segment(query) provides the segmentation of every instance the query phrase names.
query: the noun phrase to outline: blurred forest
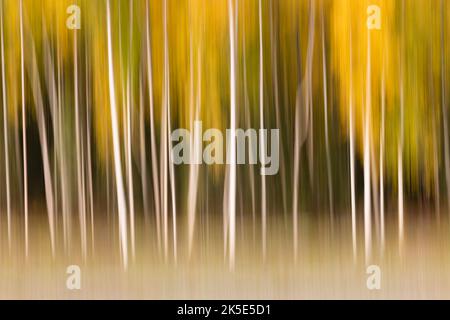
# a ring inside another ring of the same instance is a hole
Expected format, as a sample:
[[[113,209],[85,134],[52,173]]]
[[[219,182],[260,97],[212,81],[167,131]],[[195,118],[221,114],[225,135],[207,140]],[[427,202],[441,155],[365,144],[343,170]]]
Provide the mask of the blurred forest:
[[[240,215],[261,231],[261,250],[265,252],[268,220],[283,223],[297,252],[299,224],[321,217],[333,224],[342,216],[352,216],[353,249],[356,254],[357,219],[364,219],[365,257],[371,256],[371,242],[376,238],[383,243],[387,215],[396,216],[400,242],[404,233],[404,218],[422,213],[408,208],[432,207],[438,217],[448,215],[450,196],[449,103],[450,75],[450,2],[442,0],[91,0],[1,0],[1,95],[2,99],[0,153],[0,196],[2,239],[11,243],[16,232],[25,239],[24,254],[28,254],[29,216],[41,216],[48,225],[49,242],[54,255],[58,248],[80,247],[85,256],[95,240],[95,227],[107,218],[112,232],[118,235],[123,265],[136,253],[136,229],[156,235],[158,246],[165,257],[176,259],[178,242],[187,243],[188,255],[206,217],[219,217],[223,223],[224,250],[233,266]],[[280,129],[280,170],[276,176],[260,176],[259,165],[172,165],[170,132],[177,128],[193,129],[194,120],[202,120],[204,129],[251,128]],[[366,27],[371,4],[380,7],[380,30]],[[66,22],[73,18],[80,18],[80,29],[69,29]],[[67,10],[72,4],[80,7],[79,17],[76,11]],[[80,243],[73,244],[74,234],[79,234]]]

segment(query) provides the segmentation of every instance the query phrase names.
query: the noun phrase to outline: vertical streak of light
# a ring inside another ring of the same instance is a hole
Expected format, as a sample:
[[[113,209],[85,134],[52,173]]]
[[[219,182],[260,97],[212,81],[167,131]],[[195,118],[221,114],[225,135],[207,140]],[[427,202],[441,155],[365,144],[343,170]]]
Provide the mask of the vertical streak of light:
[[[398,228],[399,244],[400,250],[403,244],[404,228],[404,214],[403,191],[403,152],[404,130],[404,74],[404,68],[403,64],[404,54],[404,13],[404,0],[402,0],[401,15],[401,30],[400,67],[400,135],[397,148],[398,160],[397,158],[398,166],[398,209]]]
[[[235,84],[236,90],[236,104],[240,103],[239,102],[238,90],[239,78],[239,74],[237,69],[239,65],[239,23],[238,19],[239,15],[239,0],[235,0],[234,5],[234,25],[235,53],[236,51],[235,60],[235,65],[236,69],[235,70],[236,80]],[[236,194],[237,200],[236,198],[235,217],[235,221],[236,221],[237,211],[239,211],[239,215],[242,219],[242,195],[237,193],[237,186],[240,182],[237,176],[237,167],[236,170]],[[240,218],[240,224],[241,222],[240,228],[241,234],[243,237],[243,233],[244,223]],[[237,129],[239,118],[239,113],[237,113],[236,120],[236,127]],[[239,232],[240,231],[235,231],[235,235]],[[235,226],[235,230],[237,229]],[[237,235],[235,237],[236,240]]]
[[[199,136],[201,130],[194,129],[194,142],[191,141],[191,149],[194,156],[191,160],[191,165],[189,175],[188,202],[188,233],[189,237],[188,242],[188,255],[190,256],[192,250],[194,231],[196,217],[195,212],[197,199],[199,168],[199,163],[201,163],[201,136]],[[194,115],[195,120],[199,118],[201,103],[201,58],[200,47],[197,53],[197,82],[196,105]],[[191,82],[193,82],[193,62],[191,61]],[[191,97],[193,97],[193,83],[191,85]],[[192,50],[191,52],[191,58],[192,60]],[[193,122],[191,121],[191,127]]]
[[[194,182],[194,176],[195,164],[193,154],[196,155],[196,150],[194,150],[195,146],[197,145],[196,140],[197,137],[192,138],[192,135],[189,142],[191,151],[190,155],[189,176],[188,195],[187,199],[188,213],[188,257],[190,258],[192,252],[192,248],[194,231],[195,224],[196,194],[196,182]],[[190,130],[194,130],[194,118],[197,119],[194,115],[194,73],[193,44],[193,37],[192,22],[190,17],[189,25],[190,29],[189,42],[189,122]],[[192,149],[194,151],[192,154]]]
[[[87,163],[88,170],[87,174],[88,178],[89,205],[90,216],[91,230],[91,240],[92,254],[94,254],[95,242],[95,235],[94,212],[93,185],[92,170],[91,142],[91,112],[92,112],[90,87],[89,72],[90,68],[87,50],[87,43],[86,48],[85,54],[86,60],[86,108],[86,114],[87,148],[87,157],[88,165]]]
[[[380,229],[380,221],[379,198],[379,189],[377,184],[379,183],[378,179],[378,175],[376,163],[375,144],[373,140],[373,134],[370,130],[370,146],[369,155],[371,158],[371,171],[370,169],[371,175],[371,197],[372,195],[371,204],[372,208],[371,216],[373,217],[375,226],[375,234],[379,241]]]
[[[83,180],[84,172],[82,168],[83,157],[82,156],[80,137],[82,133],[80,129],[80,115],[78,91],[78,49],[77,32],[75,29],[73,34],[74,38],[73,48],[74,60],[74,82],[75,124],[76,149],[77,175],[78,197],[78,210],[80,223],[81,237],[81,244],[83,259],[86,259],[87,255],[87,243],[86,220],[85,195],[84,194]]]
[[[322,55],[323,77],[323,87],[324,111],[325,141],[326,155],[327,171],[328,183],[329,203],[330,217],[331,227],[333,230],[334,221],[333,198],[331,167],[330,152],[328,132],[328,106],[327,83],[327,67],[326,63],[325,42],[324,19],[323,12],[323,8],[322,6],[321,15],[321,26],[322,31],[321,35],[322,41]]]
[[[264,131],[264,105],[263,76],[264,76],[263,72],[264,65],[263,56],[262,19],[262,7],[261,0],[259,0],[259,44],[260,48],[259,53],[259,99],[260,123],[260,155],[262,160],[266,154],[265,147],[266,145]],[[265,261],[266,255],[266,232],[267,227],[266,190],[266,183],[265,174],[261,174],[261,190],[262,196],[261,200],[262,214],[262,246],[263,258]]]
[[[169,177],[171,198],[172,224],[173,257],[176,264],[177,258],[177,231],[176,224],[177,226],[176,213],[176,203],[175,182],[175,178],[174,163],[172,158],[171,145],[171,111],[170,88],[170,77],[169,54],[168,32],[167,13],[167,0],[165,0],[164,11],[164,23],[165,33],[164,31],[165,39],[165,43],[164,47],[166,84],[167,101],[167,119],[166,117],[167,125],[167,137],[166,141],[168,148],[169,163],[168,167],[169,171]]]
[[[367,264],[371,256],[371,191],[370,172],[371,168],[370,151],[370,129],[371,95],[371,46],[370,31],[368,32],[367,61],[366,86],[366,102],[364,118],[364,189],[364,227],[365,249],[365,260]]]
[[[296,104],[295,117],[295,134],[294,157],[294,168],[293,191],[293,246],[294,262],[298,261],[297,260],[298,250],[298,192],[300,163],[300,149],[301,145],[300,138],[300,102],[297,98]],[[302,90],[301,85],[298,90]]]
[[[243,20],[242,27],[242,37],[243,59],[243,79],[244,101],[245,117],[246,125],[249,129],[251,126],[251,114],[249,104],[248,88],[247,79],[247,70],[246,36],[245,25],[246,27],[245,14],[244,12],[242,15]],[[250,184],[251,199],[252,211],[252,222],[253,242],[256,238],[256,218],[255,181],[254,172],[253,168],[249,166],[248,169]]]
[[[307,151],[309,170],[309,175],[311,186],[314,187],[314,114],[312,92],[312,62],[313,62],[312,58],[309,58],[308,69],[307,94],[307,103],[309,115],[309,130],[306,141],[308,147]],[[312,55],[314,42],[314,30],[315,12],[315,8],[314,1],[310,1],[310,13],[310,19],[308,28],[312,38],[311,46],[309,54]]]
[[[300,128],[301,124],[300,117],[302,99],[304,98],[303,91],[304,90],[302,81],[301,76],[301,51],[299,47],[299,37],[298,35],[299,31],[297,30],[296,40],[297,48],[297,54],[298,78],[299,78],[296,96],[295,112],[294,133],[294,160],[293,164],[294,168],[293,187],[292,219],[293,229],[293,247],[294,265],[297,261],[298,249],[298,201],[299,184],[300,180],[299,174],[300,168],[300,151],[302,142],[301,141],[301,133]]]
[[[127,141],[127,158],[128,190],[128,195],[130,214],[130,229],[131,245],[132,259],[135,260],[135,223],[134,200],[133,180],[132,171],[132,161],[131,138],[131,88],[132,84],[131,83],[132,79],[131,74],[131,52],[133,43],[132,39],[133,35],[133,0],[130,0],[129,4],[130,10],[130,21],[129,48],[128,59],[126,93],[126,119],[127,123],[126,127],[127,131],[126,133]]]
[[[1,31],[1,56],[2,72],[1,76],[2,82],[3,122],[4,128],[4,139],[5,161],[6,190],[7,212],[7,223],[8,243],[8,247],[11,251],[11,204],[9,166],[9,160],[8,127],[7,98],[6,85],[5,70],[4,43],[4,28],[3,17],[4,19],[3,8],[4,4],[2,0],[1,7],[0,25]]]
[[[158,168],[157,156],[156,152],[157,152],[155,137],[154,116],[153,86],[152,65],[151,45],[150,38],[150,30],[149,5],[147,0],[146,3],[146,40],[147,68],[147,74],[149,90],[149,95],[150,133],[151,151],[152,177],[154,197],[155,206],[158,250],[161,250],[161,221],[160,223],[161,216],[160,207],[161,209]]]
[[[349,105],[349,130],[350,142],[349,146],[350,168],[351,199],[351,207],[352,229],[352,239],[353,255],[354,261],[356,261],[357,253],[356,225],[356,206],[355,183],[355,157],[354,134],[354,117],[353,94],[353,75],[352,36],[351,26],[350,29],[350,66]]]
[[[312,58],[310,58],[307,66],[308,70],[307,93],[308,98],[307,101],[307,105],[309,112],[309,129],[306,142],[307,144],[307,153],[309,173],[310,183],[312,188],[314,188],[314,114],[312,92],[312,78],[311,74],[312,70]],[[313,47],[309,47],[310,43],[312,46],[314,39],[314,32],[315,10],[315,0],[309,0],[309,21],[308,30],[310,34],[308,41],[312,40],[308,45],[308,50],[312,50],[308,52],[308,54],[312,53]]]
[[[270,0],[269,4],[270,16],[270,34],[271,60],[273,68],[272,73],[272,77],[274,94],[275,114],[275,120],[277,128],[282,128],[281,122],[280,109],[279,87],[278,82],[278,26],[275,20],[275,16],[273,6],[274,1]],[[281,181],[281,190],[283,205],[283,211],[285,222],[286,222],[287,205],[286,184],[286,175],[284,166],[280,167]],[[280,162],[284,164],[284,151],[282,137],[280,137]],[[278,10],[276,16],[278,19]]]
[[[278,10],[274,18],[273,8],[274,6],[274,0],[270,0],[270,27],[271,49],[271,56],[273,67],[272,75],[273,77],[275,113],[276,123],[276,127],[280,129],[282,128],[280,110],[279,86],[278,67],[278,45],[279,31]],[[281,166],[280,170],[281,180],[281,189],[283,209],[284,223],[288,222],[287,221],[286,217],[287,211],[287,207],[286,176],[285,167]],[[284,145],[282,139],[284,135],[280,135],[280,140],[279,144],[280,150],[280,163],[285,163]]]
[[[58,145],[59,153],[58,151],[60,166],[59,164],[61,185],[62,206],[63,236],[64,248],[67,252],[70,248],[71,230],[70,222],[69,209],[69,198],[67,185],[68,177],[67,179],[66,158],[64,149],[63,138],[63,131],[62,119],[63,115],[62,100],[62,80],[60,43],[57,36],[56,40],[57,52],[57,89],[58,119],[56,120],[58,124],[58,134],[60,138],[58,140]]]
[[[167,135],[168,133],[167,127],[168,123],[167,118],[169,93],[168,90],[169,79],[167,61],[169,55],[166,55],[167,29],[167,0],[164,0],[163,7],[163,26],[164,48],[164,61],[163,90],[163,108],[161,120],[161,159],[160,163],[162,172],[161,200],[162,204],[164,239],[163,237],[164,251],[164,258],[167,262],[168,254],[168,167],[167,162],[168,144],[167,140],[169,139]]]
[[[384,159],[385,137],[385,65],[383,60],[382,80],[381,89],[381,119],[380,156],[379,162],[380,182],[380,220],[381,226],[380,230],[381,234],[381,251],[383,255],[385,247],[385,225],[384,202]]]
[[[20,10],[20,41],[21,63],[21,92],[22,114],[22,133],[23,171],[23,179],[24,213],[25,235],[25,255],[28,259],[29,246],[28,229],[28,181],[27,158],[27,150],[26,127],[26,120],[25,97],[25,90],[24,61],[24,52],[23,29],[23,0],[20,0],[19,6]]]
[[[143,201],[144,217],[147,222],[149,210],[148,200],[147,193],[148,195],[147,174],[147,165],[145,132],[144,111],[143,91],[142,84],[142,79],[139,75],[139,124],[140,146],[140,155],[141,177],[141,183],[143,196],[142,197]]]
[[[26,42],[30,44],[31,59],[26,62],[28,62],[27,67],[31,76],[30,82],[34,101],[39,134],[39,139],[41,146],[41,154],[43,166],[44,176],[45,195],[46,199],[47,211],[50,234],[52,257],[55,258],[55,249],[56,245],[55,240],[54,202],[54,198],[50,167],[50,163],[48,150],[47,133],[44,109],[44,104],[42,94],[36,55],[36,47],[33,38],[29,36]],[[28,29],[30,25],[26,25]]]
[[[235,47],[234,18],[232,0],[228,0],[228,1],[230,48],[230,138],[230,168],[228,190],[228,207],[229,229],[229,265],[231,270],[234,270],[235,258],[235,219],[236,197],[236,142],[235,138],[236,126],[236,90],[235,59]]]
[[[49,151],[46,134],[46,125],[44,104],[42,100],[41,89],[39,83],[35,91],[40,93],[39,98],[38,112],[40,115],[42,138],[41,142],[43,155],[45,181],[46,185],[46,192],[48,208],[49,223],[51,226],[51,231],[53,244],[55,247],[55,242],[57,226],[56,209],[56,195],[57,181],[56,176],[52,181],[52,178],[50,166]],[[55,128],[57,127],[55,113],[56,115],[56,105],[57,99],[56,86],[54,80],[54,71],[50,45],[47,36],[48,36],[44,20],[43,25],[44,50],[45,66],[45,80],[49,94],[50,104],[50,113],[54,143],[57,144],[58,138]],[[35,66],[36,74],[39,73],[37,64]],[[53,189],[52,182],[56,184]]]
[[[161,155],[160,164],[162,173],[161,182],[161,205],[162,217],[163,239],[164,259],[167,260],[168,256],[168,216],[167,209],[168,205],[167,184],[167,129],[166,131],[167,124],[166,105],[166,101],[162,104],[164,105],[162,114],[161,135]]]
[[[126,136],[127,140],[126,147],[127,145],[127,161],[128,189],[128,193],[130,220],[130,227],[131,249],[132,259],[135,260],[135,228],[134,197],[132,171],[131,143],[131,119],[130,110],[131,106],[130,97],[130,77],[128,74],[127,85],[127,111],[126,115],[127,119],[127,132]]]
[[[313,1],[310,1],[309,7],[308,40],[306,64],[306,68],[304,78],[299,80],[299,86],[297,90],[295,120],[294,168],[293,191],[293,241],[294,261],[296,264],[298,252],[298,216],[299,198],[298,194],[300,178],[300,151],[301,147],[305,142],[308,137],[308,133],[312,133],[312,118],[311,114],[312,110],[312,94],[311,90],[313,57],[314,49],[315,19],[315,6]],[[304,107],[304,115],[301,114],[301,108]],[[300,60],[298,60],[298,67],[302,66]],[[299,77],[303,76],[299,67]],[[298,54],[300,58],[300,50],[298,47]],[[297,47],[299,43],[297,38]],[[304,103],[302,107],[301,103]]]
[[[200,45],[199,49],[198,47],[197,60],[197,92],[196,111],[196,116],[197,120],[200,116],[200,113],[202,101],[202,75],[201,71],[202,67],[201,62],[202,61],[201,44]],[[197,142],[196,149],[196,155],[198,151],[198,158],[199,156],[198,162],[201,162],[202,154],[201,136],[200,135],[196,141]],[[195,182],[196,190],[198,189],[198,185],[199,167],[197,167],[195,173]],[[195,195],[195,198],[197,198],[197,195]]]
[[[124,267],[126,270],[128,263],[127,232],[126,206],[123,182],[120,154],[120,145],[118,129],[118,124],[115,89],[113,59],[111,28],[110,0],[107,0],[107,31],[108,53],[109,94],[110,98],[112,131],[113,137],[114,162],[116,181],[118,208],[119,230],[119,234],[122,258]]]
[[[224,261],[227,257],[228,252],[229,234],[229,219],[228,215],[229,215],[228,209],[229,189],[229,177],[230,173],[229,166],[227,166],[225,170],[224,187],[223,208],[223,232],[224,240],[223,244],[224,254]]]

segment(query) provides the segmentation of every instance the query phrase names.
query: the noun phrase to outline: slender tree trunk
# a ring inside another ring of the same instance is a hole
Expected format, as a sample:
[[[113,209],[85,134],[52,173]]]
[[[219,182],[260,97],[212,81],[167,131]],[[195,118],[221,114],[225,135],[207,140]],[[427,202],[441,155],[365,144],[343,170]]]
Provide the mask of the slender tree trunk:
[[[272,71],[274,97],[275,109],[276,127],[280,129],[283,127],[281,123],[280,106],[279,89],[278,66],[278,39],[279,35],[278,30],[278,10],[274,14],[274,1],[277,6],[279,1],[270,0],[270,29],[271,49]],[[283,215],[286,223],[287,205],[287,194],[286,173],[285,166],[281,166],[280,170],[281,180],[281,190],[283,206]],[[285,158],[284,145],[282,139],[283,135],[281,135],[279,144],[280,152],[280,162],[285,163]]]
[[[91,106],[90,77],[89,79],[90,69],[88,55],[87,42],[86,45],[85,53],[86,65],[86,101],[86,129],[87,135],[86,139],[87,161],[87,171],[89,202],[89,207],[91,230],[91,241],[92,253],[94,256],[95,240],[95,235],[94,212],[93,185],[92,170],[91,140],[91,128],[92,123],[91,118],[92,110]]]
[[[349,134],[350,140],[349,147],[350,169],[350,177],[351,199],[351,209],[352,231],[352,241],[353,255],[354,261],[356,261],[357,253],[356,221],[356,205],[355,170],[355,149],[354,122],[354,114],[353,91],[353,70],[352,39],[352,35],[350,30],[350,78],[349,101]]]
[[[146,37],[147,71],[147,75],[149,98],[150,129],[150,139],[152,174],[152,179],[155,209],[157,236],[158,250],[161,250],[161,204],[160,191],[159,176],[157,154],[157,148],[155,135],[154,112],[153,87],[151,43],[150,27],[149,6],[148,0],[146,2]]]
[[[139,77],[139,125],[140,147],[140,158],[141,178],[142,194],[143,204],[144,216],[146,223],[148,223],[149,207],[148,200],[147,169],[146,143],[145,134],[144,108],[144,103],[143,90],[142,79],[143,78]]]
[[[328,185],[329,203],[330,217],[331,229],[333,229],[334,223],[334,208],[333,201],[332,178],[331,165],[330,152],[328,130],[328,107],[327,84],[327,67],[326,63],[325,42],[324,18],[323,15],[323,6],[322,8],[321,16],[322,34],[322,55],[323,77],[323,85],[324,113],[325,141],[326,157],[327,169]]]
[[[398,223],[399,245],[401,249],[403,243],[404,233],[404,214],[403,191],[403,152],[404,130],[404,72],[403,59],[405,59],[404,50],[404,8],[405,5],[404,0],[402,2],[401,35],[401,50],[400,60],[401,58],[400,67],[400,131],[397,149],[398,161],[397,171],[398,177]]]
[[[195,134],[190,143],[191,157],[189,175],[188,200],[188,255],[191,255],[193,243],[195,222],[196,218],[197,194],[198,189],[199,167],[201,160],[201,149],[202,137]],[[194,69],[193,52],[192,37],[191,40],[191,46],[190,50],[191,54],[190,63],[191,82],[190,95],[190,109],[191,119],[190,124],[196,134],[200,130],[195,130],[195,121],[200,117],[201,99],[201,84],[202,86],[201,77],[201,57],[200,48],[198,49],[197,56],[197,89],[195,107],[195,112],[194,109]]]
[[[120,150],[120,145],[119,130],[117,114],[115,86],[114,74],[113,57],[111,22],[110,1],[107,0],[107,29],[108,51],[108,64],[109,86],[109,91],[111,120],[113,140],[114,160],[114,169],[116,178],[116,182],[119,226],[119,233],[120,245],[124,269],[126,269],[128,264],[127,226],[127,216],[126,212],[127,210],[125,197]]]
[[[6,80],[6,72],[4,41],[4,16],[3,9],[4,4],[2,1],[1,6],[1,15],[0,19],[1,29],[1,56],[2,72],[1,76],[2,84],[3,119],[4,139],[5,174],[6,184],[6,191],[7,213],[7,224],[8,246],[10,252],[11,250],[11,211],[10,171],[9,164],[9,154],[8,113],[7,97]]]
[[[243,81],[244,99],[245,119],[246,127],[251,129],[251,113],[249,105],[248,88],[247,76],[246,41],[246,33],[245,29],[246,23],[244,19],[242,26],[242,31],[243,63]],[[248,170],[250,185],[251,201],[252,215],[252,223],[253,241],[256,242],[256,207],[255,184],[255,178],[254,169],[249,165]],[[245,13],[241,16],[245,19]]]
[[[126,87],[127,85],[126,92],[126,125],[127,133],[126,131],[127,144],[127,166],[128,196],[130,212],[130,227],[131,247],[132,259],[135,260],[135,221],[134,196],[133,181],[132,162],[131,133],[132,135],[131,126],[132,128],[131,115],[132,97],[131,88],[133,84],[132,82],[131,67],[132,69],[131,61],[131,57],[133,42],[133,0],[130,0],[129,6],[130,10],[129,41],[129,46]]]
[[[259,101],[260,123],[260,133],[259,137],[260,141],[260,152],[261,158],[265,157],[266,153],[265,149],[266,143],[264,140],[267,136],[263,134],[264,130],[264,87],[263,89],[264,81],[264,67],[263,52],[262,15],[262,7],[261,0],[259,0],[259,43],[260,47],[259,56],[260,63],[259,68]],[[267,228],[267,219],[266,196],[266,183],[265,174],[261,174],[261,197],[262,219],[262,246],[263,258],[265,261],[266,254],[266,250],[267,242],[266,238]]]
[[[366,102],[364,118],[364,224],[365,246],[365,259],[367,265],[371,257],[371,179],[370,174],[371,170],[370,151],[370,130],[371,108],[371,46],[370,33],[368,33],[368,44],[366,86]]]
[[[236,56],[235,43],[234,17],[232,0],[228,0],[229,29],[230,43],[230,138],[230,161],[229,170],[228,193],[228,215],[229,223],[228,221],[229,231],[229,263],[230,269],[234,270],[235,258],[235,227],[236,205],[236,142],[235,138],[236,126],[236,70],[235,54]]]
[[[379,161],[380,183],[380,192],[379,190],[380,196],[380,225],[381,253],[384,254],[385,244],[385,221],[384,206],[385,208],[384,201],[384,159],[385,137],[385,75],[384,62],[383,65],[382,79],[381,90],[381,121],[380,144],[380,157]]]
[[[77,175],[78,199],[78,209],[80,225],[81,235],[81,244],[83,259],[86,259],[87,255],[87,239],[86,218],[86,214],[85,191],[83,184],[84,176],[84,171],[82,167],[82,164],[84,160],[82,156],[82,147],[80,139],[82,134],[80,126],[80,113],[78,91],[78,56],[77,33],[78,32],[74,31],[74,45],[73,49],[74,59],[74,92],[75,102],[74,100],[75,108],[75,129],[76,151]]]
[[[27,158],[27,148],[26,125],[26,117],[25,94],[25,84],[24,61],[24,52],[23,29],[23,0],[20,0],[20,40],[21,62],[21,92],[22,114],[22,146],[23,168],[23,190],[24,212],[24,222],[25,226],[24,230],[25,236],[25,255],[28,259],[29,247],[29,233],[28,229],[29,225],[28,220],[28,181]]]

